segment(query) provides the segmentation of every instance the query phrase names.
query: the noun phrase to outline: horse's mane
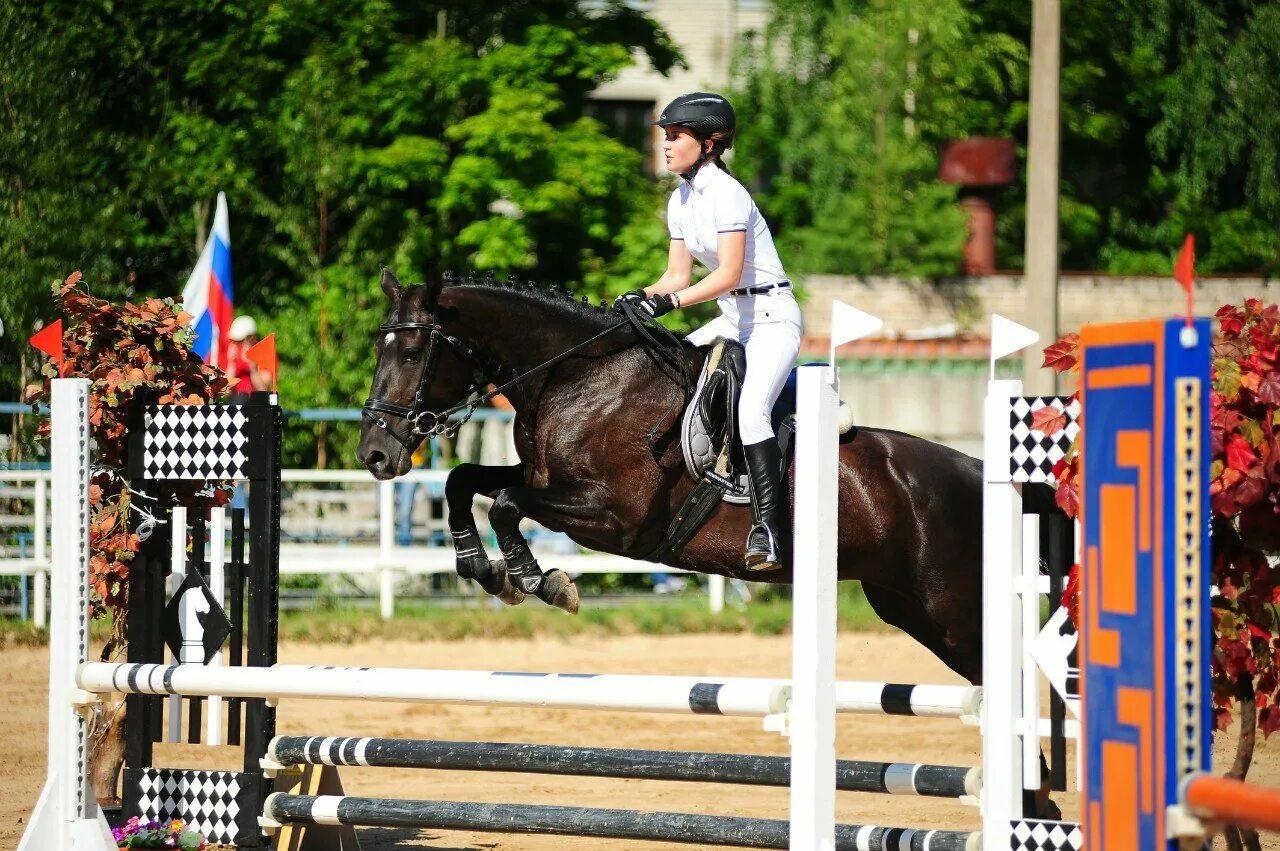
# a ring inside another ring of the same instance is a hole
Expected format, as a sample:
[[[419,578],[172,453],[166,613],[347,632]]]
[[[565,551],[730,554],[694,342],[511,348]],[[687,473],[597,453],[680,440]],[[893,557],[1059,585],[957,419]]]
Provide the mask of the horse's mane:
[[[617,323],[619,316],[608,302],[593,303],[584,296],[579,298],[559,284],[544,286],[532,281],[523,281],[514,277],[499,280],[492,272],[485,275],[460,275],[445,273],[442,284],[446,288],[477,288],[504,291],[526,303],[530,302],[587,329],[603,330]]]

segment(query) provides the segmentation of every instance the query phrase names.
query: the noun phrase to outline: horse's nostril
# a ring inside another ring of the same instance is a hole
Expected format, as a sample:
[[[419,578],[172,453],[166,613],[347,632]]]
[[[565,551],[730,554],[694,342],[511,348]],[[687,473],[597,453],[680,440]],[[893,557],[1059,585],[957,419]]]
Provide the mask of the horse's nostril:
[[[370,450],[364,458],[365,467],[371,470],[380,470],[386,466],[387,458],[385,454],[377,450]]]

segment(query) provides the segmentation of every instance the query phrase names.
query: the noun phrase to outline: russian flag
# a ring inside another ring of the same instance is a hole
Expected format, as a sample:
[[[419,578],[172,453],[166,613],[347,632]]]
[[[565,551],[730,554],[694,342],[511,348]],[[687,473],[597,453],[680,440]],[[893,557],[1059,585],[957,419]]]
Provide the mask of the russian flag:
[[[228,335],[234,312],[228,213],[225,194],[219,191],[212,229],[199,258],[182,292],[184,309],[195,318],[193,324],[196,336],[193,349],[205,362],[226,369],[227,362]]]

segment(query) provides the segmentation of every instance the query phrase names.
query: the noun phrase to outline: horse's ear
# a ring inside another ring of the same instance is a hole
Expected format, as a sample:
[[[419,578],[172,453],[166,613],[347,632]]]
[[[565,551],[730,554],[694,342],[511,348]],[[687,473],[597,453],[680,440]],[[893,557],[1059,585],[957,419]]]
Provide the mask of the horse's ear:
[[[393,303],[397,300],[403,290],[402,286],[394,274],[388,267],[382,265],[381,270],[381,278],[380,282],[382,290],[389,300]]]

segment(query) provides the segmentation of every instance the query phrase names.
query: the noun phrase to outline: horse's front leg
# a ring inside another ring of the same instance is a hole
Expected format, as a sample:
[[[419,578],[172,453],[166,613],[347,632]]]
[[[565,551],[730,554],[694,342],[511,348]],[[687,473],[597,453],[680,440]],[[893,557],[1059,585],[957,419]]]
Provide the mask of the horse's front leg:
[[[523,484],[523,473],[520,465],[506,466],[488,466],[466,463],[452,469],[446,481],[445,491],[448,508],[448,521],[455,550],[455,570],[461,578],[475,580],[488,593],[496,596],[509,605],[517,605],[524,601],[525,592],[511,582],[503,560],[490,560],[475,524],[473,512],[474,497],[478,494],[494,497],[503,490]]]
[[[531,488],[522,486],[504,489],[498,493],[489,514],[490,523],[497,536],[511,581],[519,589],[571,614],[576,614],[579,608],[579,594],[571,578],[563,570],[553,569],[544,574],[519,529],[521,518],[531,516],[558,527],[603,524],[616,537],[620,532],[616,518],[602,507],[603,498],[589,486],[545,488]]]

